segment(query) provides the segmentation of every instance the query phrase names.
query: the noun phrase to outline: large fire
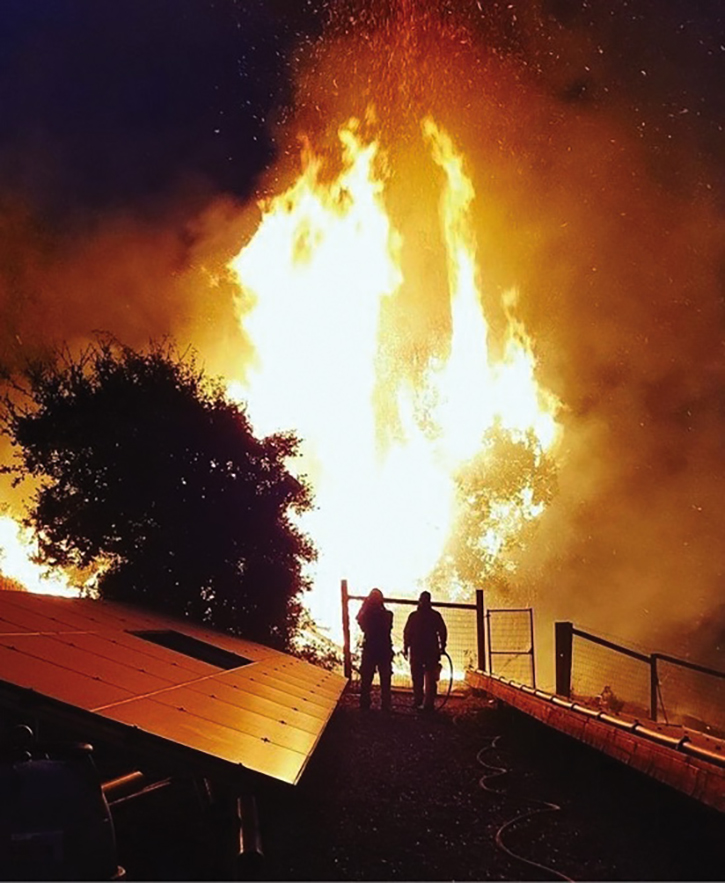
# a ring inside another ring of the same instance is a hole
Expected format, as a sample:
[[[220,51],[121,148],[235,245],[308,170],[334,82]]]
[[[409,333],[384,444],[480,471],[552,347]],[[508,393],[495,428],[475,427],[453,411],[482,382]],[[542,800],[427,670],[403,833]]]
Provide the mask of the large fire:
[[[249,404],[249,413],[258,433],[294,428],[305,442],[296,470],[308,476],[315,490],[316,508],[302,523],[319,548],[309,605],[314,618],[335,630],[340,620],[337,587],[342,576],[359,592],[379,584],[388,592],[409,594],[426,581],[441,560],[461,503],[458,469],[484,449],[484,437],[496,433],[532,447],[535,463],[557,442],[556,399],[536,384],[533,351],[520,323],[513,317],[514,294],[508,297],[509,331],[499,361],[492,359],[488,344],[489,330],[482,308],[475,240],[468,217],[475,190],[451,138],[430,116],[422,121],[421,136],[433,161],[444,175],[438,213],[446,257],[451,335],[446,356],[430,357],[416,384],[389,370],[383,354],[389,351],[381,318],[385,303],[396,295],[404,281],[400,253],[406,230],[395,229],[386,209],[387,162],[379,139],[362,137],[363,126],[354,119],[340,128],[341,170],[331,177],[321,157],[307,147],[301,175],[287,191],[261,203],[262,216],[256,233],[231,264],[244,292],[241,321],[257,352],[245,386],[232,391]],[[495,556],[524,523],[536,518],[543,509],[528,481],[512,489],[507,500],[492,505],[477,540],[482,555]],[[396,403],[393,416],[379,407],[381,391]],[[452,596],[464,588],[454,583],[447,587]]]
[[[439,572],[464,506],[476,508],[476,495],[461,478],[461,469],[502,437],[529,449],[535,468],[558,441],[557,400],[536,384],[534,355],[525,331],[514,315],[515,292],[504,298],[509,327],[497,360],[489,348],[490,329],[483,313],[475,241],[469,214],[476,192],[450,136],[429,116],[421,123],[420,136],[429,160],[442,173],[439,206],[440,235],[447,258],[449,337],[444,355],[430,355],[418,372],[390,371],[391,328],[381,321],[386,301],[396,298],[405,282],[401,253],[406,231],[395,228],[385,204],[390,171],[380,139],[363,136],[364,126],[353,119],[339,129],[340,170],[331,176],[322,156],[305,146],[302,173],[287,191],[261,203],[262,216],[256,232],[231,264],[241,287],[240,320],[256,351],[244,385],[230,384],[228,393],[248,403],[250,418],[260,434],[292,428],[303,440],[301,456],[291,467],[311,480],[317,504],[301,523],[318,548],[308,605],[314,619],[340,637],[339,581],[344,576],[357,592],[379,584],[389,593],[412,594]],[[509,541],[543,511],[528,474],[489,504],[468,546],[483,561],[497,561]],[[79,591],[64,573],[46,574],[33,562],[34,543],[10,517],[0,519],[1,573],[34,591],[73,594]],[[450,571],[443,587],[448,597],[461,597],[469,587]]]

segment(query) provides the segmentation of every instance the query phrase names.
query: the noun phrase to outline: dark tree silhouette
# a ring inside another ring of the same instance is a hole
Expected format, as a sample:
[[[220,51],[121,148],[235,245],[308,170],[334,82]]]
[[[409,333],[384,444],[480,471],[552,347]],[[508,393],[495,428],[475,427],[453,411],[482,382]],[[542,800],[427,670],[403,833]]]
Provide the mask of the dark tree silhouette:
[[[310,488],[286,471],[286,459],[297,452],[298,439],[289,432],[256,439],[242,406],[228,400],[221,384],[206,377],[190,356],[180,356],[171,344],[153,345],[143,353],[103,338],[75,358],[63,352],[53,362],[30,366],[4,399],[4,428],[16,449],[16,483],[28,478],[37,480],[26,522],[38,532],[41,555],[46,564],[84,568],[101,564],[107,567],[99,582],[100,596],[182,616],[282,648],[289,647],[301,611],[301,593],[307,586],[302,567],[316,556],[311,542],[294,524],[291,516],[311,507]]]

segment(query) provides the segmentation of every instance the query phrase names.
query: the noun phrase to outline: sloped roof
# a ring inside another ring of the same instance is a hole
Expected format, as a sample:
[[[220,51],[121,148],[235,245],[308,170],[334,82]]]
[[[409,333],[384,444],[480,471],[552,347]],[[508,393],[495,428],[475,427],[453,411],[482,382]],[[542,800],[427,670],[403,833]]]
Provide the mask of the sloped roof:
[[[297,783],[331,715],[346,683],[346,679],[276,650],[182,621],[110,602],[67,598],[13,591],[0,591],[0,682],[31,690],[77,709],[195,751],[289,783]]]

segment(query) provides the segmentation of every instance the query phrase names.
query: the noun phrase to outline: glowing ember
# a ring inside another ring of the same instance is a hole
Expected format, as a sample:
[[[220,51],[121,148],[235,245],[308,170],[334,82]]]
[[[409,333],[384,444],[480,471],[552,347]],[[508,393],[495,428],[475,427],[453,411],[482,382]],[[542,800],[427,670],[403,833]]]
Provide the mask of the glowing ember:
[[[386,171],[379,142],[363,140],[355,120],[341,128],[342,170],[336,178],[323,177],[322,159],[308,151],[301,176],[288,191],[262,204],[262,218],[256,233],[232,264],[250,306],[241,320],[257,351],[246,388],[232,391],[248,402],[250,417],[259,433],[294,428],[305,441],[296,470],[309,476],[315,490],[317,508],[302,521],[320,549],[310,606],[313,617],[336,630],[339,621],[338,584],[343,575],[361,592],[378,583],[388,592],[411,592],[429,577],[443,555],[460,503],[455,474],[466,461],[484,451],[484,437],[494,431],[534,447],[536,462],[557,438],[556,401],[536,386],[532,351],[521,326],[511,316],[513,296],[508,297],[509,332],[501,362],[492,365],[488,349],[488,327],[481,307],[474,238],[467,219],[475,189],[449,136],[430,118],[424,119],[421,130],[433,160],[445,173],[439,216],[448,262],[451,332],[448,357],[431,360],[417,389],[385,374],[380,354],[381,307],[404,283],[399,255],[403,232],[395,231],[385,208]],[[482,552],[495,557],[510,538],[544,509],[529,486],[514,487],[506,501],[493,503],[478,541]],[[382,416],[373,396],[382,386],[397,404],[394,432],[381,432]]]

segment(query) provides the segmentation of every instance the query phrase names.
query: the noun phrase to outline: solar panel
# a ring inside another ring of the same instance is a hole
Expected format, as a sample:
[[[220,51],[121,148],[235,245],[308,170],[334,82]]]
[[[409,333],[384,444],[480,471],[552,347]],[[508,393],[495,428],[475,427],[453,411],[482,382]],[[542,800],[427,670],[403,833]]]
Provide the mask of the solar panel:
[[[346,685],[345,678],[263,645],[219,633],[204,627],[111,602],[69,598],[6,590],[0,592],[0,683],[42,695],[81,713],[90,713],[105,724],[163,740],[196,753],[201,760],[211,758],[291,783],[297,783]]]

